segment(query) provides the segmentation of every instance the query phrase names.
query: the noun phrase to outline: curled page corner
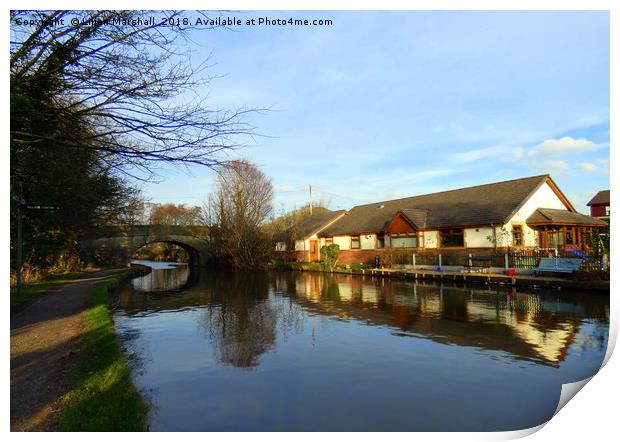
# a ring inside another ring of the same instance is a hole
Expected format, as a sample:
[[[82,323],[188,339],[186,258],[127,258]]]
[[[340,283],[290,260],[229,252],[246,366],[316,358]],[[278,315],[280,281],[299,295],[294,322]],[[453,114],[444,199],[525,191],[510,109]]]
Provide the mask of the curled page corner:
[[[520,430],[507,431],[499,433],[489,433],[493,435],[489,440],[511,440],[520,439],[531,435],[537,432],[545,426],[549,422],[545,422],[536,426]]]
[[[617,341],[618,331],[617,321],[613,321],[617,323],[612,327],[610,323],[610,326],[608,334],[608,340],[606,352],[601,368],[605,366],[609,360],[612,354],[615,347]]]
[[[576,382],[563,384],[559,400],[558,405],[554,413],[554,417],[584,386],[594,377],[594,375],[584,379]]]
[[[562,387],[559,401],[553,416],[554,416],[579,392],[595,375],[576,382],[563,384]],[[537,426],[521,430],[510,431],[499,433],[493,433],[500,437],[493,440],[511,440],[523,438],[535,433],[544,427],[550,420]]]

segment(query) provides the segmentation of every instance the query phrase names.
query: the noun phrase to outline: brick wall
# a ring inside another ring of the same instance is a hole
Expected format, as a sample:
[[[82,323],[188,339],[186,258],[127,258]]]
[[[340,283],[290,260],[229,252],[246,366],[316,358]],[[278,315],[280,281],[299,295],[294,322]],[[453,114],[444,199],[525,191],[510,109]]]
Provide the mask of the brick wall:
[[[377,255],[382,256],[384,250],[366,250],[358,249],[356,250],[340,250],[338,257],[338,264],[356,264],[360,263],[365,264],[374,264],[374,257]]]
[[[507,252],[507,249],[498,247],[495,251],[491,248],[444,249],[410,249],[404,248],[392,249],[388,248],[384,249],[376,249],[366,250],[362,249],[348,250],[340,250],[338,257],[338,263],[343,265],[352,264],[374,264],[375,256],[379,255],[381,258],[381,263],[389,266],[392,264],[403,264],[399,261],[406,257],[406,263],[410,263],[409,257],[415,252],[417,255],[417,264],[436,264],[436,257],[438,253],[442,253],[444,264],[454,261],[455,265],[465,264],[469,253],[475,256],[501,255]],[[290,262],[300,261],[305,262],[309,261],[309,251],[274,251],[271,258],[275,259]]]
[[[491,248],[444,249],[413,249],[409,248],[362,250],[341,250],[338,257],[339,264],[374,264],[375,255],[380,255],[382,265],[403,264],[411,264],[411,254],[416,253],[418,264],[436,264],[437,255],[440,253],[444,256],[444,262],[458,262],[458,265],[464,264],[469,254],[476,256],[499,255],[506,253],[508,249],[499,247],[495,250]],[[404,260],[407,262],[399,262]]]
[[[606,206],[604,205],[598,206],[594,206],[594,205],[590,207],[591,216],[595,217],[602,216],[606,216]]]

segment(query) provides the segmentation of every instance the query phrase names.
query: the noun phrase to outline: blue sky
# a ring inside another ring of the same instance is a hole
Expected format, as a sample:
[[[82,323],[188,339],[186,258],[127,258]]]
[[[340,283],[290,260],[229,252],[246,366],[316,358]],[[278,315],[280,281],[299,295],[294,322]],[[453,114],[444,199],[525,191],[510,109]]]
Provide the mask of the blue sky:
[[[274,181],[276,210],[288,209],[304,204],[308,200],[307,186],[312,183],[314,200],[324,201],[333,209],[349,208],[358,204],[540,174],[549,173],[580,211],[587,211],[585,204],[598,190],[609,188],[609,16],[607,12],[314,12],[257,12],[222,14],[244,18],[330,18],[335,23],[328,27],[242,27],[233,29],[197,30],[193,35],[192,57],[199,62],[211,54],[213,80],[209,87],[195,92],[207,95],[214,108],[269,107],[271,111],[248,117],[260,135],[230,157],[246,157],[260,166]],[[144,185],[144,194],[153,202],[202,203],[212,188],[213,172],[203,168],[192,168],[188,174],[179,170],[162,171],[160,184]]]

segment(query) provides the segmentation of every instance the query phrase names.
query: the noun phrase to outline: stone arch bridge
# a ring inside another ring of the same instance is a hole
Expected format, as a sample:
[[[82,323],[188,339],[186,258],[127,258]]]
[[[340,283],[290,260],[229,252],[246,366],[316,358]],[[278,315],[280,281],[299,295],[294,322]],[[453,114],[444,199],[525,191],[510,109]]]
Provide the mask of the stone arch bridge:
[[[206,266],[210,248],[208,227],[197,226],[145,225],[133,225],[129,226],[111,226],[90,230],[80,244],[86,255],[99,261],[114,264],[128,264],[133,253],[140,248],[149,244],[160,242],[175,244],[187,251],[190,260],[189,264],[193,266]]]

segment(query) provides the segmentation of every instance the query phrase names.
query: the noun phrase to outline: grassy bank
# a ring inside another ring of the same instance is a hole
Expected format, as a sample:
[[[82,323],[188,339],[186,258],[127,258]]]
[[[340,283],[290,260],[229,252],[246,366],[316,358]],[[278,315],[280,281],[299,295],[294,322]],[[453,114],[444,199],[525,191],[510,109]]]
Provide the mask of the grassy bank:
[[[55,287],[84,277],[101,269],[90,269],[84,271],[60,274],[46,276],[43,280],[33,283],[23,284],[21,293],[18,295],[15,289],[11,289],[10,298],[11,308],[17,308]]]
[[[82,335],[82,346],[79,360],[71,374],[71,384],[73,388],[64,396],[56,431],[145,431],[148,406],[131,381],[130,370],[122,353],[108,308],[108,286],[115,284],[127,276],[127,272],[110,276],[97,285],[91,296],[92,305],[86,314],[86,323]]]

